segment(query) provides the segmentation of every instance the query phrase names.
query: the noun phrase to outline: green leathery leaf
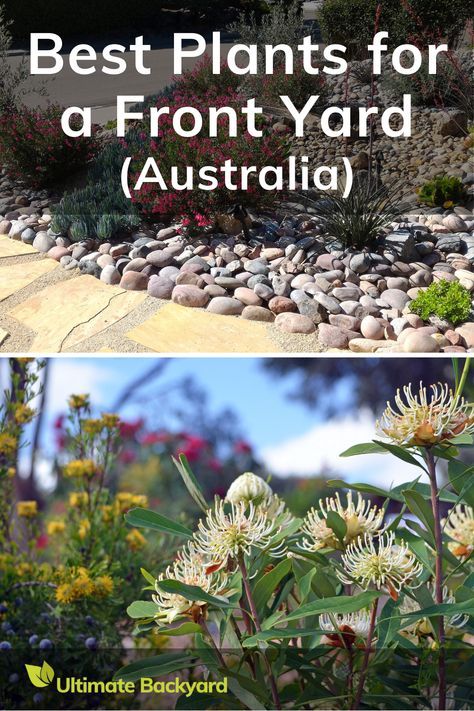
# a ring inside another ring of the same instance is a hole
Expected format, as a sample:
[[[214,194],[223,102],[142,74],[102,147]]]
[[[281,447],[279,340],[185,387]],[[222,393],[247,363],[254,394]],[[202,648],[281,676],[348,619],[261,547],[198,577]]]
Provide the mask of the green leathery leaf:
[[[173,462],[178,470],[182,478],[189,493],[197,505],[205,512],[210,508],[206,501],[202,491],[185,455],[180,453],[178,460],[176,458],[172,457]]]
[[[172,594],[177,594],[182,596],[187,600],[207,603],[216,607],[225,608],[233,607],[227,601],[207,593],[197,586],[189,585],[173,579],[157,580],[157,586],[165,592]]]
[[[158,608],[156,604],[151,601],[147,601],[137,600],[130,604],[127,609],[127,614],[133,619],[149,618],[153,618],[158,612]]]
[[[343,543],[345,537],[347,532],[347,526],[345,522],[342,518],[337,512],[333,511],[329,511],[326,517],[326,524],[334,533],[339,542]]]
[[[353,596],[339,596],[328,598],[323,598],[306,604],[294,611],[284,617],[285,621],[288,622],[306,617],[330,612],[343,614],[357,611],[367,607],[376,599],[380,597],[383,593],[379,591],[367,591]]]
[[[122,679],[125,681],[137,681],[142,678],[166,676],[165,675],[180,671],[183,669],[188,669],[192,666],[196,666],[199,660],[188,652],[179,651],[181,652],[166,653],[156,656],[150,657],[136,661],[119,669],[114,676],[115,680]]]
[[[270,598],[284,577],[287,575],[291,568],[291,559],[286,559],[282,561],[274,568],[259,579],[254,588],[253,593],[254,601],[258,611],[262,611]]]
[[[127,523],[134,527],[140,527],[155,530],[175,536],[183,538],[191,539],[193,534],[191,530],[184,526],[169,519],[161,514],[148,509],[140,508],[135,508],[128,511],[124,517]]]

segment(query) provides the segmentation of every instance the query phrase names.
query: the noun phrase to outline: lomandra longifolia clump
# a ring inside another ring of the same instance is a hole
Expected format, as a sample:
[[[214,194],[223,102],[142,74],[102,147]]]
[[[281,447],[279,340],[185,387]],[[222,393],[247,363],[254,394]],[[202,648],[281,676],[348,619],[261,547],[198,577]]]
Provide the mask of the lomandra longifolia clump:
[[[466,399],[465,389],[473,387],[468,360],[462,375],[456,371],[456,389],[444,384],[411,386],[396,394],[374,429],[374,441],[349,448],[342,457],[383,453],[414,466],[415,479],[388,490],[363,483],[328,482],[341,489],[307,512],[303,519],[295,518],[266,481],[247,471],[236,479],[223,497],[207,503],[185,457],[175,463],[196,505],[203,511],[194,529],[152,511],[137,507],[125,515],[129,525],[148,527],[183,541],[174,561],[160,570],[142,571],[147,583],[141,599],[130,604],[128,614],[137,621],[137,635],[155,626],[159,639],[180,638],[166,654],[134,662],[118,671],[116,677],[131,680],[177,672],[184,678],[196,678],[194,668],[204,663],[208,680],[227,681],[227,694],[208,694],[205,707],[233,708],[438,709],[466,709],[473,706],[468,667],[472,655],[473,613],[474,485],[472,460],[474,425],[474,405]],[[441,486],[441,472],[447,471],[449,481]]]

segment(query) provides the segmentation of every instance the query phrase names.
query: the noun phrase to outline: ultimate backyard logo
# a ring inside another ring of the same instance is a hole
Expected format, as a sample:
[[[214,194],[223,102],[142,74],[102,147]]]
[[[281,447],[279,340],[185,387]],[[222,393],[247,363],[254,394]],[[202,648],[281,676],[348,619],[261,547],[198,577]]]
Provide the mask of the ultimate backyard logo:
[[[137,682],[121,679],[105,681],[90,680],[86,677],[57,677],[53,668],[45,660],[41,666],[25,664],[26,669],[29,679],[33,686],[40,688],[49,687],[55,679],[55,687],[57,692],[63,694],[71,693],[84,694],[96,693],[123,694],[146,693],[165,694],[178,694],[189,697],[195,694],[226,694],[228,690],[228,681],[226,677],[220,682],[195,681],[191,682],[181,680],[177,677],[173,679],[155,681],[151,678],[144,677]]]

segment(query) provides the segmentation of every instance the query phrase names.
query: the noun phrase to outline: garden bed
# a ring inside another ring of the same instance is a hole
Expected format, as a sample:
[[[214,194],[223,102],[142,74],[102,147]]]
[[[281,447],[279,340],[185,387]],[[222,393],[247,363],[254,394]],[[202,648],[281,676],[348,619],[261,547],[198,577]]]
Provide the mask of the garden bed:
[[[474,223],[467,208],[425,210],[424,214],[405,216],[382,238],[374,251],[331,249],[321,234],[318,218],[302,205],[288,203],[272,214],[254,216],[249,241],[242,235],[229,235],[214,232],[191,239],[182,238],[179,225],[146,227],[131,233],[126,239],[109,242],[90,240],[72,243],[67,236],[54,234],[49,226],[51,218],[44,192],[6,196],[0,192],[1,233],[30,244],[68,270],[75,269],[126,289],[147,290],[149,295],[191,307],[206,308],[209,312],[274,323],[286,332],[317,333],[325,348],[349,348],[354,351],[393,350],[401,348],[409,352],[463,352],[474,347],[474,329],[472,314],[457,326],[448,320],[432,317],[426,321],[410,311],[410,303],[430,284],[445,281],[465,286],[471,296],[474,291]]]

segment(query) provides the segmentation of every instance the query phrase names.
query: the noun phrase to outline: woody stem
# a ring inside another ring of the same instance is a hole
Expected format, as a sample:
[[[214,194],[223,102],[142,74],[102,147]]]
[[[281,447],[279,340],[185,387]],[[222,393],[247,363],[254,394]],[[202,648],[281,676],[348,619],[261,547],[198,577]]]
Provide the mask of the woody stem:
[[[220,663],[222,668],[226,669],[227,667],[226,663],[221,651],[218,647],[214,640],[205,620],[202,615],[199,619],[199,623],[204,632],[208,638],[215,651]]]
[[[435,458],[430,448],[426,448],[424,455],[428,470],[430,480],[431,496],[431,502],[434,520],[434,529],[436,553],[435,570],[435,599],[437,604],[443,604],[443,580],[442,561],[443,551],[441,523]],[[446,709],[446,698],[447,684],[446,679],[445,638],[445,627],[444,618],[441,614],[438,619],[438,634],[439,650],[438,665],[439,687],[439,696],[437,709]]]
[[[255,629],[257,633],[261,632],[261,627],[257,610],[250,586],[246,565],[242,554],[239,558],[239,566],[241,573],[244,587],[251,614],[252,614]],[[263,657],[269,679],[273,701],[276,709],[281,709],[282,707],[275,678],[269,661],[264,652]]]
[[[360,706],[367,674],[369,659],[372,647],[372,643],[374,635],[378,605],[378,598],[374,600],[371,614],[369,630],[368,632],[365,651],[360,673],[356,696],[353,704],[351,708],[357,710]]]

